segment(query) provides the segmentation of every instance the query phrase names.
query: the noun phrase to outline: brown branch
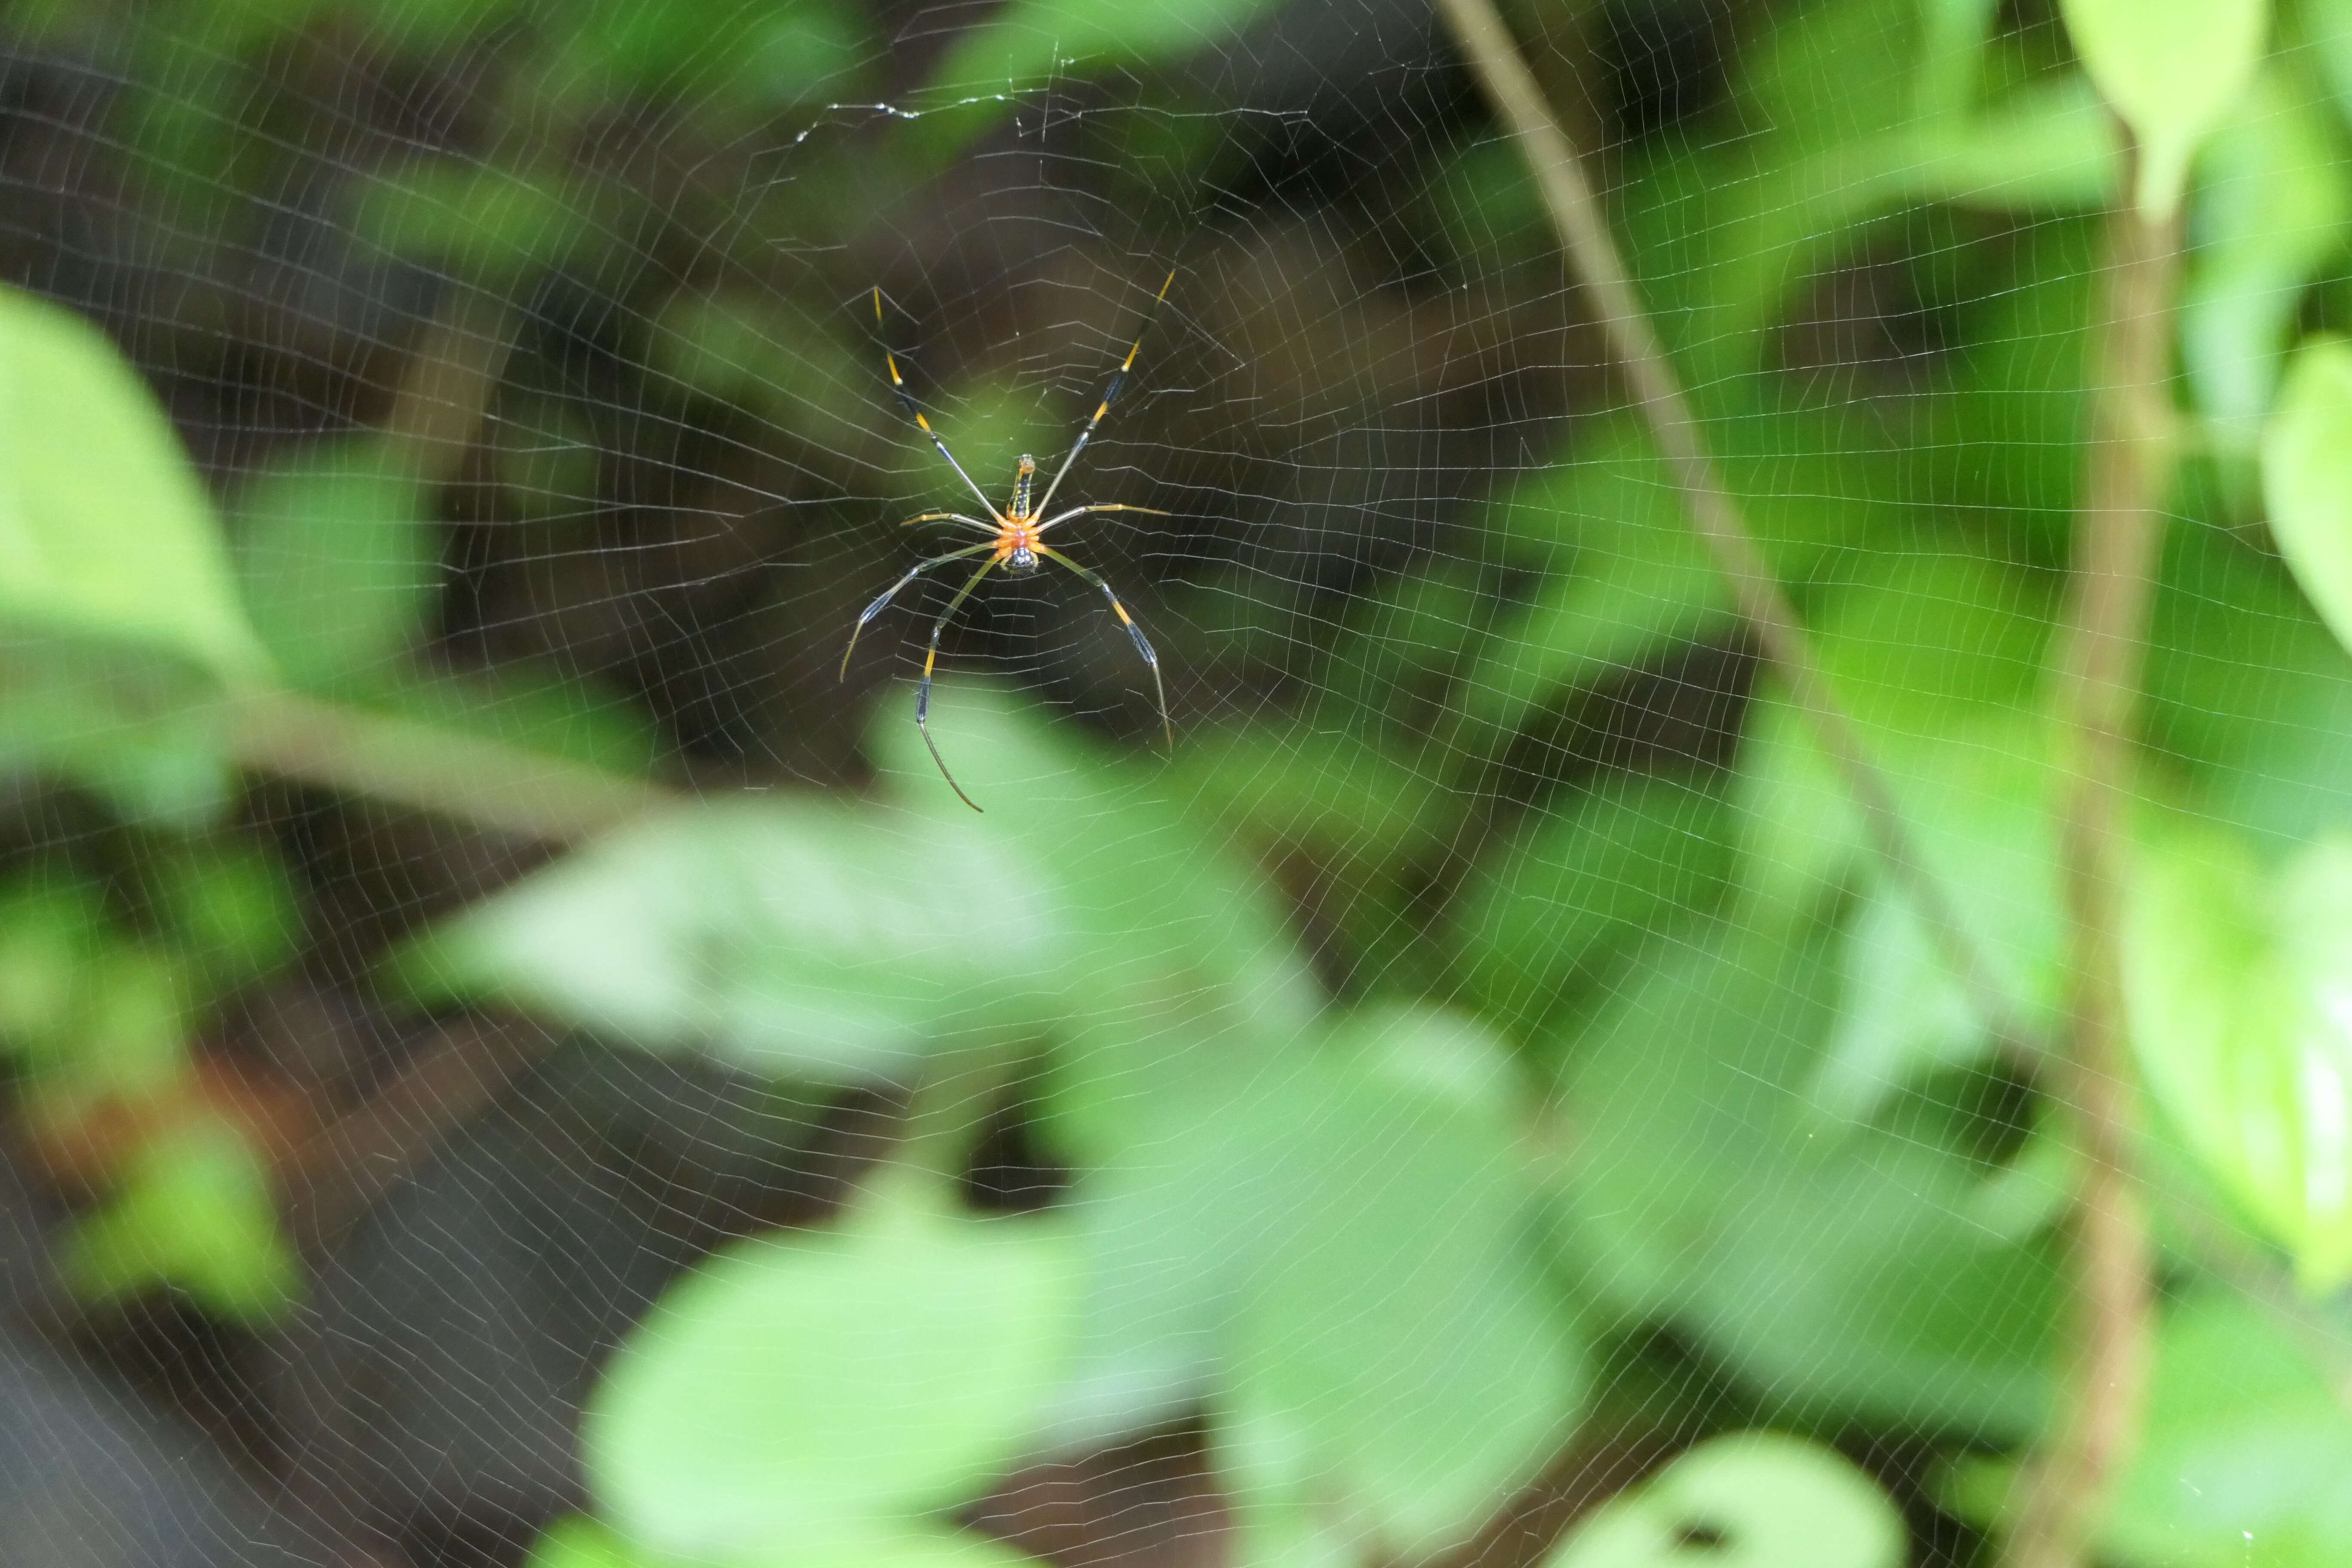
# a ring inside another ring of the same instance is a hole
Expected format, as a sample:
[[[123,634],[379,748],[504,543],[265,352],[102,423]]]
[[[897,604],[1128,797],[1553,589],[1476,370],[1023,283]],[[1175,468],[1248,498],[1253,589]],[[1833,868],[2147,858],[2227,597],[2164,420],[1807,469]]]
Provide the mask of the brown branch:
[[[646,812],[686,798],[659,784],[412,720],[356,709],[289,691],[264,689],[237,696],[226,706],[229,749],[242,764],[285,777],[441,815],[475,826],[523,837],[562,843],[588,837]]]
[[[1870,843],[1932,931],[1941,955],[1981,1017],[2014,1047],[2030,1039],[2014,1006],[1950,899],[1918,855],[1886,778],[1871,759],[1863,734],[1840,701],[1790,602],[1702,442],[1697,419],[1618,252],[1605,214],[1591,191],[1574,148],[1550,110],[1492,0],[1437,0],[1483,88],[1524,152],[1558,233],[1698,533],[1767,657],[1780,668],[1815,740],[1860,811]]]
[[[2071,931],[2071,1042],[2061,1086],[2074,1109],[2084,1159],[2070,1226],[2074,1276],[2073,1364],[2052,1438],[2035,1463],[2007,1547],[2010,1568],[2078,1568],[2111,1485],[2135,1443],[2151,1341],[2151,1248],[2136,1163],[2137,1110],[2126,1042],[2117,929],[2130,803],[2133,735],[2170,455],[2168,353],[2179,243],[2176,226],[2153,226],[2127,205],[2112,214],[2094,361],[2092,422],[2075,539],[2075,566],[2063,689],[2073,768],[2063,834],[2063,877]]]

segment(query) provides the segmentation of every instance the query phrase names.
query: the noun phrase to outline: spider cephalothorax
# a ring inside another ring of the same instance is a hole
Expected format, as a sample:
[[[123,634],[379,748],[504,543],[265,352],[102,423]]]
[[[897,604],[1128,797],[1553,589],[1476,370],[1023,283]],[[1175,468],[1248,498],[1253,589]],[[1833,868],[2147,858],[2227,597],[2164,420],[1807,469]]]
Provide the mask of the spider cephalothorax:
[[[906,387],[893,354],[883,349],[892,387],[914,422],[979,500],[986,518],[951,511],[931,511],[906,520],[907,525],[943,521],[976,529],[989,536],[985,541],[919,562],[867,606],[857,620],[840,666],[844,676],[859,634],[910,583],[933,566],[987,554],[934,621],[918,692],[915,721],[944,777],[964,804],[981,810],[954,781],[928,731],[928,710],[940,641],[945,626],[986,575],[1001,565],[1010,576],[1034,574],[1043,560],[1055,561],[1100,590],[1152,672],[1164,731],[1172,746],[1172,731],[1158,659],[1143,632],[1101,575],[1045,543],[1044,533],[1057,524],[1085,514],[1118,511],[1168,515],[1154,509],[1118,503],[1086,503],[1046,517],[1053,497],[1108,411],[1138,354],[1150,319],[1148,314],[1143,328],[1034,508],[1030,501],[1036,465],[1032,455],[1021,456],[1009,504],[1000,511],[950,452]],[[1171,270],[1153,303],[1163,301],[1174,279]],[[873,291],[878,330],[883,321],[879,288]]]

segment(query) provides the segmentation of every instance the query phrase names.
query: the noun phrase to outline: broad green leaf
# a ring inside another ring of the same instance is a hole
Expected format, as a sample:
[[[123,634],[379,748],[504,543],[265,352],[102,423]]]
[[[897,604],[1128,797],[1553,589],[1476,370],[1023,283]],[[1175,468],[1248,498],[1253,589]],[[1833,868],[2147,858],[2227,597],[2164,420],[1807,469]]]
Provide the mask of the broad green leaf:
[[[2178,830],[2146,848],[2130,885],[2124,931],[2126,976],[2134,1048],[2151,1094],[2221,1188],[2294,1257],[2302,1283],[2316,1293],[2352,1279],[2352,1002],[2345,990],[2352,969],[2352,840],[2334,836],[2306,848],[2273,878],[2262,874],[2248,849],[2222,833]]]
[[[986,814],[977,817],[950,792],[911,721],[911,694],[903,690],[877,706],[870,750],[893,799],[930,829],[974,834],[1055,889],[1069,935],[1057,948],[1063,987],[1058,1046],[1043,1109],[1056,1135],[1087,1158],[1118,1145],[1146,1097],[1221,1054],[1251,1060],[1312,1026],[1323,1000],[1263,876],[1239,859],[1231,837],[1192,816],[1184,776],[1156,753],[1114,763],[1076,732],[989,684],[950,679],[936,689],[929,723],[943,757]],[[1095,635],[1124,640],[1107,614],[1097,618]]]
[[[1607,1503],[1574,1528],[1547,1561],[1546,1568],[1895,1568],[1906,1560],[1906,1535],[1900,1514],[1878,1486],[1844,1458],[1814,1444],[1768,1432],[1747,1432],[1717,1438],[1682,1455],[1656,1476]]]
[[[2269,29],[2269,0],[2062,0],[2061,8],[2071,40],[2102,93],[2133,132],[2140,150],[2136,204],[2149,222],[2168,221],[2179,208],[2192,158],[2204,139],[2228,116],[2254,77]]]
[[[260,1156],[237,1132],[217,1122],[203,1121],[155,1139],[128,1164],[120,1192],[75,1222],[64,1243],[58,1267],[69,1289],[86,1301],[120,1301],[157,1285],[176,1286],[206,1309],[230,1319],[269,1321],[283,1312],[300,1289],[301,1266],[278,1231],[268,1171]]]
[[[729,1563],[871,1539],[881,1527],[911,1528],[925,1515],[975,1498],[1028,1441],[1055,1373],[1069,1348],[1079,1260],[1064,1228],[1031,1219],[961,1219],[889,1194],[831,1233],[781,1235],[727,1247],[669,1289],[623,1346],[587,1410],[583,1461],[599,1513],[625,1538],[660,1551]]]
[[[1069,931],[1064,901],[1030,859],[1000,842],[979,820],[929,819],[788,795],[689,808],[629,826],[459,915],[404,960],[404,973],[427,994],[486,994],[655,1050],[706,1047],[753,1069],[824,1080],[904,1073],[930,1047],[969,1031],[1036,1030],[1055,1015],[1054,997]]]
[[[678,102],[699,115],[779,108],[800,102],[854,69],[866,48],[852,13],[829,0],[774,0],[757,5],[715,7],[702,0],[601,0],[566,16],[551,55],[532,68],[527,80],[537,95],[578,115],[639,93]]]
[[[652,367],[702,395],[756,411],[793,437],[833,449],[857,449],[873,440],[870,394],[880,370],[870,349],[845,342],[839,334],[770,294],[748,291],[717,294],[690,289],[673,295],[647,329],[646,353]],[[936,458],[924,446],[925,471],[937,478]],[[961,458],[967,443],[956,442]]]
[[[1933,121],[1912,127],[1887,145],[1888,184],[1910,197],[2004,211],[2095,210],[2111,200],[2117,182],[2119,150],[2113,121],[2086,80],[2070,76],[2053,83],[2022,88],[1964,119]]]
[[[427,488],[406,450],[385,437],[352,437],[304,447],[255,476],[238,500],[237,556],[246,600],[259,635],[292,681],[314,688],[380,674],[408,651],[422,634],[440,579],[441,530],[427,520]]]
[[[2200,408],[2230,439],[2252,446],[2277,385],[2280,359],[2307,283],[2340,248],[2348,216],[2339,138],[2301,77],[2273,64],[2213,136],[2200,161],[2200,178],[2191,212],[2191,232],[2197,243],[2180,306],[2183,359]]]
[[[1977,1215],[1989,1174],[1970,1116],[1929,1100],[1883,1125],[1826,1123],[1810,1100],[1834,1015],[1836,929],[1790,929],[1778,921],[1728,926],[1702,942],[1664,950],[1619,987],[1616,1003],[1563,1048],[1560,1113],[1579,1132],[1559,1195],[1559,1247],[1565,1267],[1612,1310],[1678,1325],[1762,1397],[1800,1409],[1983,1436],[2030,1433],[2041,1418],[2060,1279],[2051,1256],[1987,1229]]]
[[[1574,982],[1599,980],[1610,957],[1641,941],[1676,930],[1685,915],[1712,902],[1730,878],[1732,822],[1712,781],[1619,775],[1555,813],[1541,816],[1465,879],[1449,916],[1465,992],[1489,1016],[1519,1028],[1535,1026]]]
[[[345,688],[345,694],[357,702],[408,719],[496,741],[527,752],[566,759],[617,773],[643,776],[655,771],[661,747],[649,716],[637,705],[600,688],[597,682],[546,666],[517,661],[476,670],[450,671],[404,667]]]
[[[14,289],[0,289],[0,628],[11,638],[39,637],[100,640],[174,657],[223,681],[247,681],[265,675],[268,666],[238,606],[214,510],[152,395],[99,330],[68,311]]]
[[[2127,1468],[2113,1489],[2097,1538],[2100,1560],[2126,1568],[2336,1568],[2352,1534],[2352,1493],[2343,1483],[2352,1469],[2352,1419],[2338,1367],[2315,1363],[2313,1342],[2246,1300],[2204,1286],[2168,1306],[2159,1329],[2149,1393]],[[1993,1523],[2018,1500],[2014,1465],[1980,1462],[1962,1466],[1950,1487],[1948,1507],[1980,1523]],[[2340,1346],[2340,1334],[2319,1331]]]
[[[2296,355],[2261,443],[2263,490],[2273,538],[2302,587],[2341,642],[2352,648],[2352,343],[2332,336],[2312,340]]]
[[[1085,1350],[1060,1418],[1068,1439],[1136,1428],[1206,1398],[1228,1487],[1254,1515],[1314,1499],[1355,1547],[1422,1556],[1465,1532],[1549,1454],[1583,1394],[1582,1362],[1525,1244],[1528,1185],[1510,1119],[1507,1056],[1494,1037],[1453,1015],[1380,1009],[1348,1019],[1319,1047],[1277,1054],[1167,1094],[1129,1146],[1081,1184],[1077,1213],[1093,1257]]]

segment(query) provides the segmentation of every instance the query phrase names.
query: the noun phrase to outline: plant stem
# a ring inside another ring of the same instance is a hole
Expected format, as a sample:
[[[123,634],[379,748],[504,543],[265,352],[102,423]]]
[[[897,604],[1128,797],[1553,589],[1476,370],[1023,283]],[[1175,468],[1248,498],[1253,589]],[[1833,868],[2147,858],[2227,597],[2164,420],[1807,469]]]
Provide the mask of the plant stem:
[[[230,750],[242,764],[282,776],[437,814],[490,830],[558,843],[578,841],[683,797],[658,784],[411,720],[357,709],[290,691],[260,689],[233,699],[226,710]]]
[[[1490,0],[1438,0],[1482,87],[1526,154],[1550,217],[1697,531],[1767,658],[1780,668],[1815,740],[1860,811],[1870,843],[1932,931],[1941,955],[1978,1012],[2005,1040],[2021,1047],[2030,1038],[1997,973],[1914,845],[1889,782],[1871,759],[1863,735],[1839,700],[1787,595],[1703,444],[1697,420],[1628,273],[1572,145],[1548,107],[1521,54]]]
[[[2132,742],[2170,456],[2168,343],[2179,246],[2177,226],[2150,225],[2135,209],[2120,208],[2111,216],[2094,362],[2092,421],[2075,538],[2075,568],[2063,693],[2073,766],[2061,847],[2070,930],[2072,1045],[2060,1086],[2074,1108],[2085,1156],[2072,1217],[2074,1357],[2053,1437],[2036,1461],[2007,1547],[2010,1568],[2077,1568],[2110,1486],[2135,1441],[2151,1342],[2151,1247],[2136,1163],[2137,1108],[2126,1047],[2117,930],[2131,799]]]

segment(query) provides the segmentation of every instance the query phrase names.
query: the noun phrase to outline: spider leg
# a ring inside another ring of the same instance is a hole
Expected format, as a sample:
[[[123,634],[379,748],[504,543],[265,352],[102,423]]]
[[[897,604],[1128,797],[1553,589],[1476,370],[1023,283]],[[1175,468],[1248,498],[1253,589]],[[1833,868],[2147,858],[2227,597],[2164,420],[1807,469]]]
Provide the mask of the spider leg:
[[[1175,274],[1171,269],[1154,300],[1124,362],[1111,378],[1096,409],[1056,471],[1035,509],[1040,514],[1047,510],[1058,487],[1104,418],[1122,387],[1125,377],[1135,362],[1144,338],[1168,292]]]
[[[931,511],[904,520],[899,526],[904,527],[937,521],[950,521],[978,528],[992,537],[1000,531],[1001,525],[967,515],[947,511]]]
[[[1040,533],[1057,523],[1088,513],[1118,511],[1129,511],[1156,516],[1168,516],[1172,514],[1165,510],[1122,503],[1093,503],[1070,509],[1036,525],[1036,531]]]
[[[1171,749],[1173,745],[1172,723],[1170,718],[1160,663],[1145,635],[1108,583],[1098,573],[1078,563],[1060,552],[1039,544],[1037,553],[1064,566],[1101,591],[1151,671],[1166,737]]]
[[[989,543],[968,547],[922,561],[901,576],[885,592],[869,604],[858,617],[840,664],[839,678],[845,679],[846,667],[859,636],[867,625],[885,610],[897,595],[923,573],[933,567],[968,557],[992,548]]]
[[[934,430],[904,383],[893,354],[885,342],[883,350],[893,390],[907,413],[932,443],[943,458],[979,499],[984,510],[994,510],[985,494],[953,456],[940,436]],[[878,334],[883,325],[882,302],[877,286],[873,291]]]
[[[917,700],[916,724],[943,776],[962,802],[978,813],[981,809],[953,779],[928,729],[928,710],[932,687],[934,667],[940,639],[948,622],[997,563],[993,557],[983,563],[966,581],[933,624]]]

